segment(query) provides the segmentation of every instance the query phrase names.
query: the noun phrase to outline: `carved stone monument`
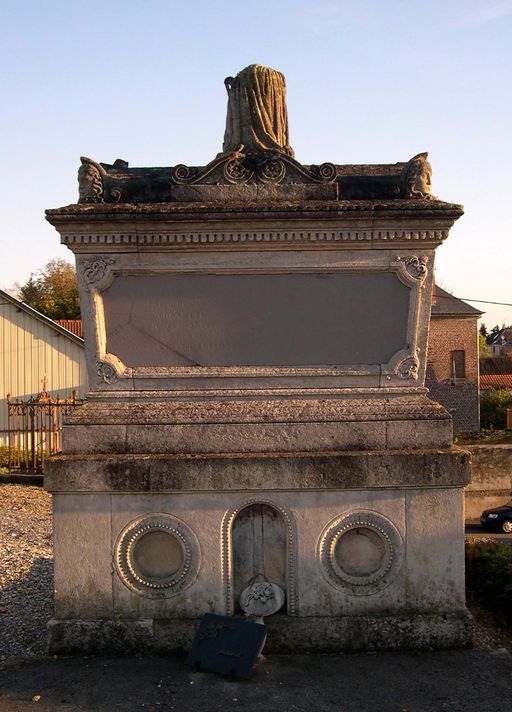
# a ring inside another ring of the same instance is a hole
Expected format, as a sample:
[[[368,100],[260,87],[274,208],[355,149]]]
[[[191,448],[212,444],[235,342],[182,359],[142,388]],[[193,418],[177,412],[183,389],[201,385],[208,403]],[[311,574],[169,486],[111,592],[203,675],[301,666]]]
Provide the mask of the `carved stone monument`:
[[[226,78],[225,83],[228,94],[228,106],[223,151],[229,153],[236,151],[254,151],[277,150],[293,157],[294,153],[289,145],[285,81],[284,76],[275,70],[257,65],[251,65],[239,73],[235,78],[231,77]]]
[[[131,168],[122,160],[107,164],[81,158],[78,204],[47,211],[47,218],[76,256],[91,393],[64,425],[63,454],[51,460],[44,485],[53,495],[55,551],[55,618],[49,624],[51,651],[188,649],[202,614],[241,615],[255,596],[274,594],[263,608],[269,611],[266,651],[367,649],[464,645],[470,640],[470,620],[465,606],[463,559],[463,488],[470,476],[469,455],[453,446],[451,417],[429,398],[424,382],[435,251],[463,209],[431,196],[431,169],[426,153],[393,165],[302,165],[289,146],[283,76],[254,64],[228,80],[228,118],[223,152],[202,167]],[[253,586],[258,573],[266,584]]]

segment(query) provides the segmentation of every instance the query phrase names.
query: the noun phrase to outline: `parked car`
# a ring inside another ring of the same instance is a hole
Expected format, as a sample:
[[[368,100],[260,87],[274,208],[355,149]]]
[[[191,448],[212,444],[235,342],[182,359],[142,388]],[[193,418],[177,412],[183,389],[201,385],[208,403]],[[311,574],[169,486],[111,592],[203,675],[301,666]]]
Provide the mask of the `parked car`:
[[[512,500],[504,505],[483,511],[480,518],[481,526],[486,529],[500,531],[506,533],[512,533]]]

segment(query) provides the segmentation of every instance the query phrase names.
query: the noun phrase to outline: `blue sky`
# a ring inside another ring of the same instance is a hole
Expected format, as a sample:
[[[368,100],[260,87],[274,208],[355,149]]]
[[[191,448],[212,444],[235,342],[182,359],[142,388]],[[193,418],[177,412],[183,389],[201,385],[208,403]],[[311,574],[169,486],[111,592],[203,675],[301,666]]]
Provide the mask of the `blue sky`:
[[[444,200],[463,203],[466,211],[437,255],[437,281],[460,297],[512,303],[512,227],[509,168],[512,164],[512,0],[451,0],[426,2],[387,0],[237,2],[226,0],[89,2],[46,0],[11,3],[0,1],[0,45],[3,101],[0,116],[3,164],[0,179],[2,261],[0,265],[0,288],[24,281],[53,256],[73,257],[59,242],[57,232],[44,221],[44,209],[76,202],[79,155],[85,155],[106,163],[122,157],[133,166],[205,164],[221,150],[226,110],[224,78],[255,62],[277,68],[286,75],[291,143],[301,162],[372,163],[403,161],[427,149],[433,168],[433,192]],[[512,323],[512,307],[481,306],[486,324]]]

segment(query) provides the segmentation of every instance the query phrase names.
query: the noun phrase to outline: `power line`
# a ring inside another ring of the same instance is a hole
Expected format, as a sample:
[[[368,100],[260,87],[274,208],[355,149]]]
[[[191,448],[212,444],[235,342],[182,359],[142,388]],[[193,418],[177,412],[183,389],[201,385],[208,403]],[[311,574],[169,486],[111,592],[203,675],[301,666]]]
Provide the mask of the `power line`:
[[[486,300],[473,299],[469,298],[461,297],[454,297],[457,299],[474,302],[481,303],[506,306],[512,307],[512,303],[504,303]],[[446,296],[442,295],[436,295],[435,299],[454,299],[453,295]]]
[[[512,303],[504,303],[491,301],[483,300],[477,300],[473,299],[463,298],[465,301],[469,301],[482,303],[498,305],[507,306],[512,307]]]

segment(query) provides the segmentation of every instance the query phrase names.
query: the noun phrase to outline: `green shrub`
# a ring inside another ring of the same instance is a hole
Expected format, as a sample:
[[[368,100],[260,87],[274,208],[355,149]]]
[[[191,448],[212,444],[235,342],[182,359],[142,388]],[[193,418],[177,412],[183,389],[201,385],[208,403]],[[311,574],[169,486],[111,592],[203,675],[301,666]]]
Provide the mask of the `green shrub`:
[[[20,470],[31,469],[32,451],[26,451],[24,450],[17,452],[13,450],[11,451],[12,467],[18,469],[18,464]],[[9,450],[8,446],[0,446],[0,468],[9,468]]]
[[[481,394],[480,406],[481,428],[505,429],[506,425],[506,413],[507,407],[512,407],[512,389],[489,390]]]
[[[0,446],[0,467],[7,467],[9,458],[8,453],[8,446]]]
[[[508,625],[512,625],[512,546],[489,539],[472,540],[466,543],[466,583],[469,594],[475,597],[477,601],[501,616]]]

